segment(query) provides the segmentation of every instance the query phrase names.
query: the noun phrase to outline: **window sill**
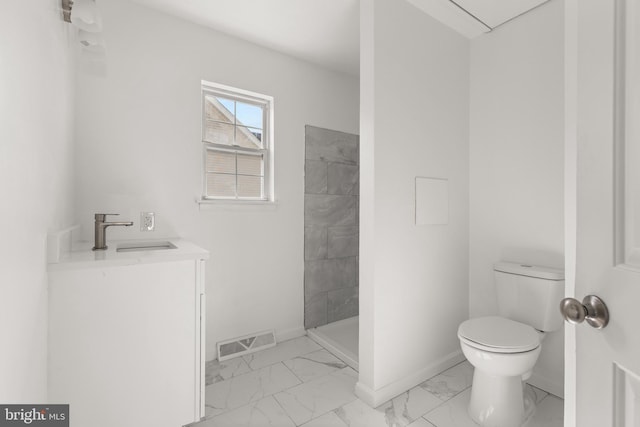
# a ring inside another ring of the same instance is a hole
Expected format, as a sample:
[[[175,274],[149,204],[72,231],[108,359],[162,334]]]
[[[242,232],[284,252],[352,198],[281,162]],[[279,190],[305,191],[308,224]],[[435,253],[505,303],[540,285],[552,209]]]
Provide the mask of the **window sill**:
[[[238,210],[258,211],[269,210],[276,210],[278,205],[278,201],[268,200],[270,201],[252,200],[241,201],[237,200],[219,200],[197,199],[196,202],[198,203],[200,211]]]

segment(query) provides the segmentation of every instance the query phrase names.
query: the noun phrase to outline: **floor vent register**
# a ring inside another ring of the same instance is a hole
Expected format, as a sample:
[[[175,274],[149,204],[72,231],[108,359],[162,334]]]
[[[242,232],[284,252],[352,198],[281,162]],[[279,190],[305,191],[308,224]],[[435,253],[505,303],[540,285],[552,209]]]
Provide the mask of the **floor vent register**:
[[[222,361],[248,354],[271,347],[275,347],[276,343],[275,335],[273,330],[269,330],[223,341],[217,343],[218,352],[218,360]]]

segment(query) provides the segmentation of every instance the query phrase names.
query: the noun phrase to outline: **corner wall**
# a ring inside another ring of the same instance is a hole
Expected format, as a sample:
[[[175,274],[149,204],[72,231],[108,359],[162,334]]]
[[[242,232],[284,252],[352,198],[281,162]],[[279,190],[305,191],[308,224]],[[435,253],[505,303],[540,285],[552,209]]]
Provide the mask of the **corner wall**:
[[[359,396],[374,406],[416,385],[462,359],[456,327],[468,316],[468,208],[469,187],[468,164],[469,92],[469,41],[404,1],[362,0],[361,5],[361,135],[360,276],[360,377],[356,389]],[[416,226],[415,221],[415,180],[417,176],[448,179],[449,201],[448,225]]]
[[[469,317],[498,314],[492,268],[493,263],[500,260],[546,265],[559,268],[564,268],[563,210],[564,130],[564,15],[562,0],[552,1],[472,41],[471,47],[470,178],[470,218]],[[547,334],[531,383],[559,396],[563,394],[563,330]]]
[[[47,275],[46,234],[70,226],[73,220],[73,120],[74,80],[73,52],[76,45],[71,27],[62,20],[59,1],[45,0],[5,2],[0,13],[0,115],[0,179],[2,191],[2,206],[0,210],[0,230],[3,240],[0,250],[0,334],[3,344],[0,353],[0,403],[47,403]]]
[[[93,213],[103,211],[120,213],[121,220],[134,220],[135,227],[108,230],[107,239],[146,239],[181,236],[207,249],[211,255],[206,268],[207,313],[207,360],[215,357],[217,341],[273,328],[279,340],[303,334],[304,220],[304,160],[305,124],[352,133],[358,132],[358,79],[314,65],[124,0],[99,1],[107,49],[106,68],[100,73],[79,73],[77,113],[77,210],[85,238],[92,239]],[[200,83],[202,79],[273,96],[275,117],[275,206],[215,206],[200,210],[196,200],[201,194],[201,170],[202,160]],[[139,216],[142,211],[156,212],[156,232],[139,232]]]

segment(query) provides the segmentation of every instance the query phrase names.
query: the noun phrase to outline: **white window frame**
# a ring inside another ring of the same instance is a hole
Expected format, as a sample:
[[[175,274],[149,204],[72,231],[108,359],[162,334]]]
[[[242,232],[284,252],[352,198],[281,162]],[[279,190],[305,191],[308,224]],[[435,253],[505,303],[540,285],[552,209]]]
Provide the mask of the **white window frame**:
[[[200,203],[221,203],[254,204],[273,203],[275,199],[273,172],[274,168],[274,107],[274,97],[229,86],[201,80],[201,140],[203,145],[202,164],[202,194]],[[263,147],[260,151],[238,146],[232,146],[205,141],[205,132],[206,120],[205,99],[207,95],[219,96],[236,101],[260,106],[263,110],[263,131],[262,141]],[[264,172],[263,197],[259,198],[234,197],[225,197],[207,196],[207,154],[209,150],[233,152],[252,154],[262,154]]]

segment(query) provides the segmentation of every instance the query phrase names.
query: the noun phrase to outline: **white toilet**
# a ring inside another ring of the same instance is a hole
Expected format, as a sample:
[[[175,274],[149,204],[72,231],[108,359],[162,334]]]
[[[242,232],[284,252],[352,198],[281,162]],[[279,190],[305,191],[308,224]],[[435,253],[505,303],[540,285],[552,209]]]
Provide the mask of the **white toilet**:
[[[524,393],[524,381],[528,379],[541,351],[541,343],[545,333],[558,330],[563,325],[558,306],[564,295],[564,272],[558,269],[513,263],[499,262],[494,265],[494,275],[498,300],[499,316],[480,317],[465,321],[459,326],[458,335],[464,355],[474,367],[469,414],[475,422],[482,426],[501,427],[515,427],[524,425],[535,411],[535,398]]]

